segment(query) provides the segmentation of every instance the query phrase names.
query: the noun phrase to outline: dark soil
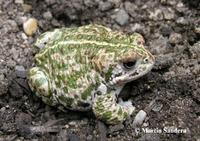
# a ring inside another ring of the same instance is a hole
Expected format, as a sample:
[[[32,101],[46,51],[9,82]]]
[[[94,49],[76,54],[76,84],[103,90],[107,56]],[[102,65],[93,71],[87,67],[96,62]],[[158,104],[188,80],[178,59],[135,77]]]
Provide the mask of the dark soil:
[[[121,0],[68,0],[64,1],[60,0],[27,0],[20,2],[20,0],[0,0],[0,141],[9,140],[68,140],[72,141],[87,140],[103,140],[113,141],[120,140],[124,141],[131,140],[145,141],[176,140],[200,141],[200,0],[135,0],[131,1]],[[152,71],[146,76],[127,85],[121,95],[126,99],[131,97],[138,111],[147,107],[152,100],[156,99],[155,105],[153,109],[148,111],[148,115],[142,127],[134,129],[132,126],[133,117],[122,124],[113,126],[107,126],[97,120],[90,112],[86,113],[82,113],[69,111],[63,112],[54,107],[50,107],[41,102],[41,100],[32,94],[26,82],[26,71],[34,65],[34,54],[36,53],[32,45],[40,33],[59,27],[67,27],[84,25],[90,23],[96,23],[130,34],[134,32],[139,32],[145,37],[147,47],[156,57],[156,63]],[[25,19],[35,17],[39,23],[39,28],[37,33],[31,37],[27,37],[24,32],[22,26]],[[178,133],[174,131],[163,132],[166,127],[176,128],[179,132],[182,128],[187,133]],[[146,129],[151,129],[153,133],[144,133]],[[31,9],[26,8],[28,3]]]

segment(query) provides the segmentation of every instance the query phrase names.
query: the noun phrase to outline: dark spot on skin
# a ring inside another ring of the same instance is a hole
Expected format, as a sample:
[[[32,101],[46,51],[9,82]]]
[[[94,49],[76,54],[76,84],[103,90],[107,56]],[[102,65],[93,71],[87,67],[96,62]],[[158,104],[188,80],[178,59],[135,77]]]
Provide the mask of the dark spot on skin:
[[[133,73],[130,75],[129,74],[130,77],[133,76],[140,74],[137,72],[135,72]]]
[[[45,92],[45,90],[41,88],[40,90],[39,88],[39,92],[42,94],[46,93]]]
[[[122,75],[122,73],[118,73],[117,75],[116,73],[114,77],[117,77]]]
[[[124,84],[122,80],[120,78],[117,82],[118,85],[120,85]]]
[[[94,94],[101,95],[102,95],[102,92],[100,91],[98,91]]]

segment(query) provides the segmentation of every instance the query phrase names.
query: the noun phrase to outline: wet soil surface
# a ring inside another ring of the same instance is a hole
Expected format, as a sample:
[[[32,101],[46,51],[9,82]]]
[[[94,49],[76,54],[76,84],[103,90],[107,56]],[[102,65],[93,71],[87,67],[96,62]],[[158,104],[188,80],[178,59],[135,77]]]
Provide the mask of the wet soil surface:
[[[72,141],[87,140],[106,140],[111,141],[120,140],[124,141],[131,140],[145,141],[176,140],[200,140],[200,0],[156,0],[152,1],[146,0],[107,0],[103,1],[93,0],[69,0],[65,1],[47,0],[0,0],[0,141],[9,140],[68,140]],[[69,111],[63,112],[54,107],[50,107],[41,102],[41,100],[31,93],[26,80],[26,72],[30,67],[34,66],[34,56],[36,52],[33,47],[34,42],[40,33],[59,27],[67,27],[85,25],[91,23],[101,24],[116,30],[122,31],[128,34],[135,32],[141,33],[144,37],[146,41],[146,47],[156,56],[156,63],[152,71],[146,76],[127,85],[124,89],[121,95],[126,99],[131,97],[138,111],[147,107],[152,100],[155,100],[155,104],[152,110],[149,111],[144,123],[140,128],[133,128],[132,124],[134,117],[132,117],[123,124],[112,126],[108,126],[95,119],[94,115],[90,112],[85,113]],[[28,36],[24,33],[22,25],[29,18],[36,18],[39,23],[39,28],[37,33],[33,36]]]

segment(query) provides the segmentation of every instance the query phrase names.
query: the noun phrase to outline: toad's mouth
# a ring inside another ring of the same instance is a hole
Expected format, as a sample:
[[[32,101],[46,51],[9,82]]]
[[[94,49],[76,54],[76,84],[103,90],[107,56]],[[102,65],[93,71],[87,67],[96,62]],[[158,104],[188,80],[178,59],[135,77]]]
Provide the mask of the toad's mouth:
[[[124,84],[135,80],[143,76],[149,72],[153,67],[154,63],[150,63],[148,64],[142,65],[135,67],[135,69],[130,70],[132,71],[124,71],[124,70],[119,72],[112,75],[110,81],[109,80],[109,85],[124,85]]]

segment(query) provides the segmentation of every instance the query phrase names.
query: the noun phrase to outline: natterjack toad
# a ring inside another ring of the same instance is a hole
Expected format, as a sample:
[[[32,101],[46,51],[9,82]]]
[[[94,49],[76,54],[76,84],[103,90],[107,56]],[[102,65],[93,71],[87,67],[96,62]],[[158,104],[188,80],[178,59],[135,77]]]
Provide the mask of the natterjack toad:
[[[109,124],[116,124],[124,121],[129,116],[132,114],[135,108],[130,101],[123,101],[118,99],[118,95],[126,83],[135,80],[148,73],[152,69],[154,62],[154,58],[149,51],[146,50],[143,45],[144,41],[143,37],[139,34],[126,35],[120,32],[115,31],[100,25],[88,25],[86,26],[56,29],[53,31],[44,33],[36,41],[35,46],[42,48],[39,53],[35,55],[36,63],[36,67],[30,69],[28,77],[28,82],[32,91],[36,93],[37,96],[41,97],[44,102],[52,106],[57,106],[61,105],[68,109],[80,111],[86,111],[92,109],[97,118],[104,121]]]

